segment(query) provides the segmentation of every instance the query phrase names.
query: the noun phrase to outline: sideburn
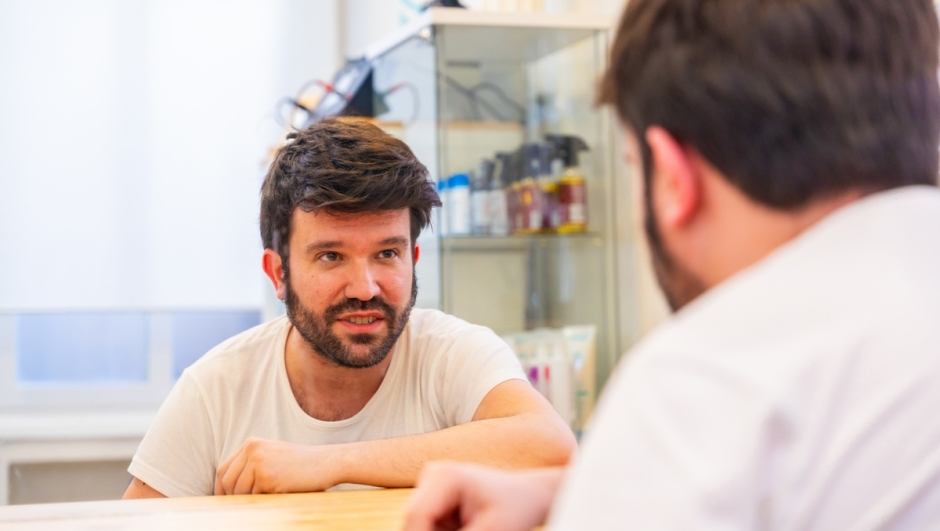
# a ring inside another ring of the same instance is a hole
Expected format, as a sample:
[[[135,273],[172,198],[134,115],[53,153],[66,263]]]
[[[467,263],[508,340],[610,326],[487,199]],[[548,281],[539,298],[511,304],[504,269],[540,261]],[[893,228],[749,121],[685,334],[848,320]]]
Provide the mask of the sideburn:
[[[645,141],[638,139],[642,156],[644,185],[643,190],[643,202],[644,206],[643,225],[648,247],[650,251],[653,270],[658,283],[672,312],[676,312],[706,291],[707,287],[688,269],[676,261],[672,255],[666,250],[655,216],[652,197],[652,157],[648,146]]]

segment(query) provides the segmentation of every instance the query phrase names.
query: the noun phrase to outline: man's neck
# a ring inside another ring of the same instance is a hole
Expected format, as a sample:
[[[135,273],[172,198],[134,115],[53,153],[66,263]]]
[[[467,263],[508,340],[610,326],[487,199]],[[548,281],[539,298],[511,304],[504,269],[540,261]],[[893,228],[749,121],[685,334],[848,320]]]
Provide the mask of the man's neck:
[[[311,417],[325,421],[336,421],[348,419],[358,413],[374,395],[383,381],[394,353],[395,348],[377,365],[367,368],[349,368],[340,366],[317,353],[301,336],[294,327],[290,327],[285,350],[285,363],[288,378],[292,392],[300,407]]]
[[[787,211],[769,208],[751,201],[724,180],[720,185],[712,188],[710,200],[713,206],[712,215],[713,229],[710,234],[722,236],[701,239],[700,257],[705,257],[700,273],[702,281],[708,286],[714,286],[763,259],[780,247],[786,244],[837,210],[861,198],[864,194],[860,192],[848,192],[829,198],[819,199],[797,210]]]

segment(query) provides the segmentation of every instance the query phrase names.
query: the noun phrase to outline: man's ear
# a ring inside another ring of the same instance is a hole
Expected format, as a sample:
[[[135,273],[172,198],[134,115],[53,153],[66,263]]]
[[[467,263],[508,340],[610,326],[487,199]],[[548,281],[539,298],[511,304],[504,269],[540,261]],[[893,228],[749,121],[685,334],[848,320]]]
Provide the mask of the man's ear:
[[[416,265],[419,259],[420,255],[420,248],[419,244],[416,242],[414,243],[413,260],[413,265]]]
[[[286,292],[286,288],[284,280],[284,271],[281,257],[278,253],[271,249],[265,249],[262,258],[263,264],[262,264],[264,272],[271,280],[275,289],[278,299],[285,300]]]
[[[702,176],[691,155],[690,149],[682,145],[666,130],[656,125],[646,129],[645,137],[652,153],[652,196],[659,223],[669,226],[678,227],[685,226],[694,216],[700,207],[702,196]]]

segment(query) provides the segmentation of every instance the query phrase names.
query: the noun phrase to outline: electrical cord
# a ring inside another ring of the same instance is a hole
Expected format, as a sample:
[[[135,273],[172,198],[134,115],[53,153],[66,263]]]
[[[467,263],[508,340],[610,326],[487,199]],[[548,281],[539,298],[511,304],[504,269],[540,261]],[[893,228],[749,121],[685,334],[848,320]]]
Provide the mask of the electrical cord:
[[[303,122],[306,123],[314,116],[315,108],[309,108],[300,102],[301,98],[314,86],[322,88],[324,92],[322,97],[332,92],[338,94],[348,101],[351,96],[339,93],[331,83],[318,79],[312,79],[302,84],[293,98],[287,97],[282,98],[276,105],[275,112],[275,119],[279,125],[287,129],[298,129],[295,125],[295,113],[300,110],[307,115]],[[289,103],[292,108],[290,113],[286,119],[283,114],[283,107]]]
[[[511,121],[507,117],[486,100],[481,98],[478,93],[485,90],[489,91],[497,95],[497,97],[518,114],[518,122],[524,123],[526,116],[526,109],[507,95],[500,87],[490,82],[483,82],[468,88],[460,83],[450,76],[443,73],[438,74],[452,87],[467,98],[474,113],[474,119],[479,120],[483,120],[478,108],[482,107],[486,109],[488,113],[498,120],[505,121]]]
[[[483,82],[474,86],[469,89],[476,96],[478,92],[485,89],[496,94],[499,98],[518,113],[520,121],[524,121],[526,114],[526,109],[511,98],[498,86],[490,82]]]
[[[474,120],[482,120],[482,116],[478,109],[482,107],[493,117],[501,121],[510,121],[498,109],[488,102],[478,97],[473,89],[467,87],[458,82],[450,76],[443,73],[439,73],[445,82],[467,98],[471,105],[474,112]],[[521,122],[524,117],[524,109],[520,120]]]
[[[281,127],[288,128],[295,128],[294,123],[295,114],[298,110],[306,113],[308,117],[311,116],[313,111],[302,104],[294,98],[284,97],[276,103],[275,116],[275,120]],[[289,114],[285,119],[283,109],[285,105],[291,105],[291,110]]]
[[[420,95],[416,86],[410,82],[401,82],[380,93],[380,97],[384,98],[402,88],[408,89],[412,96],[413,105],[411,117],[406,123],[408,124],[415,123],[419,115]]]

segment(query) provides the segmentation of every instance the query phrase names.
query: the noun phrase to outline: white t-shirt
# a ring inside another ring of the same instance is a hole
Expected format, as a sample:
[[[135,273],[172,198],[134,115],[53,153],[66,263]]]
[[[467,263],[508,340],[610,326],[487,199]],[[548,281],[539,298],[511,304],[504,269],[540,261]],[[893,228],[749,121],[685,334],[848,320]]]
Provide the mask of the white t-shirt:
[[[638,345],[607,386],[576,463],[562,487],[551,520],[551,529],[839,531],[940,529],[940,190],[922,185],[875,194],[840,209],[757,264],[727,280],[680,311]]]
[[[314,445],[345,443],[420,434],[470,422],[480,402],[496,385],[511,379],[525,379],[519,363],[509,346],[488,328],[473,325],[439,311],[414,308],[394,351],[385,377],[377,391],[361,411],[349,419],[332,422],[316,420],[302,411],[291,391],[285,367],[285,343],[291,324],[285,315],[222,342],[184,372],[159,411],[131,463],[128,472],[169,497],[213,494],[216,468],[251,436]]]

